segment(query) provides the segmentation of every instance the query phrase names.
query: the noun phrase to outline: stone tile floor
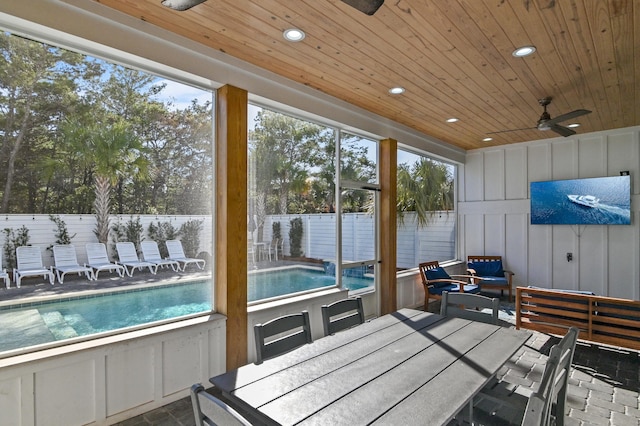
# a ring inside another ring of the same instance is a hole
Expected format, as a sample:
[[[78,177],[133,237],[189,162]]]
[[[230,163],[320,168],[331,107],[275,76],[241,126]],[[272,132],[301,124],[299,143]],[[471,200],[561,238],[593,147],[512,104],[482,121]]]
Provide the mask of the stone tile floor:
[[[567,404],[570,410],[565,425],[570,426],[610,425],[617,426],[640,426],[640,351],[612,347],[583,341],[579,341],[575,352]],[[540,376],[552,345],[559,341],[558,337],[538,332],[534,332],[531,338],[499,373],[504,380],[534,388]],[[195,424],[189,398],[184,398],[173,403],[117,424],[121,426],[164,425],[190,426]],[[513,306],[507,303],[502,303],[500,318],[509,323],[515,323]],[[495,426],[510,423],[498,417],[493,417],[484,425]],[[436,312],[440,309],[437,301],[428,310]]]

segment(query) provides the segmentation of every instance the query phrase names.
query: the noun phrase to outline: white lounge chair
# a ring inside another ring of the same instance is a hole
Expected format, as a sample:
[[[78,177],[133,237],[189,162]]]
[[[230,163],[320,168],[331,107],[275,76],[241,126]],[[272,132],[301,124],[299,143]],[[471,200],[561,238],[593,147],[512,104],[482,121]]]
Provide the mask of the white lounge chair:
[[[52,268],[56,275],[60,284],[62,284],[66,273],[78,273],[78,275],[84,273],[88,280],[94,280],[94,275],[92,269],[86,266],[80,265],[77,259],[76,250],[73,245],[56,245],[53,247],[54,261],[54,265]]]
[[[157,270],[157,265],[147,262],[141,261],[138,257],[134,244],[131,242],[116,242],[116,248],[118,255],[120,265],[124,266],[126,274],[130,277],[132,277],[133,271],[137,269],[141,270],[145,268],[149,269],[151,273],[155,275]]]
[[[4,250],[0,250],[0,279],[3,279],[5,283],[6,289],[10,288],[10,280],[9,275],[3,265],[3,254]]]
[[[165,242],[169,254],[168,259],[170,259],[179,262],[182,266],[182,271],[186,270],[186,265],[194,263],[200,270],[204,269],[206,262],[202,259],[190,258],[185,255],[182,244],[180,240],[168,240]]]
[[[31,246],[22,246],[16,248],[16,263],[17,265],[13,272],[15,282],[17,287],[20,288],[22,278],[27,277],[42,276],[46,279],[48,277],[50,284],[54,286],[54,273],[48,268],[44,267],[43,263],[41,250],[39,247]]]
[[[158,267],[170,266],[174,271],[180,271],[180,266],[178,262],[174,260],[168,259],[163,259],[160,254],[157,242],[153,241],[141,241],[141,247],[143,260],[147,262],[154,263]]]
[[[120,277],[123,277],[125,273],[125,268],[121,265],[111,262],[108,256],[105,244],[101,243],[90,243],[85,246],[88,260],[85,265],[93,270],[95,279],[97,279],[100,271],[107,271],[111,272],[116,271]]]

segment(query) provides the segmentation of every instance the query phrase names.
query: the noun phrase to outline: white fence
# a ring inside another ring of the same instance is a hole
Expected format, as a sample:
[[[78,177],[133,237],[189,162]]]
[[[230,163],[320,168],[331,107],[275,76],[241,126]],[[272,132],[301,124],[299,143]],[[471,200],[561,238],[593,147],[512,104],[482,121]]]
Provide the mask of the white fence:
[[[449,260],[455,258],[455,212],[436,212],[425,227],[418,227],[415,213],[406,213],[402,224],[398,224],[397,247],[397,268],[414,268],[421,262],[429,260]],[[302,218],[303,224],[302,251],[306,257],[322,259],[335,259],[336,214],[311,214],[309,215],[278,215],[268,216],[264,227],[263,238],[266,242],[272,239],[272,222],[280,222],[282,239],[284,238],[284,254],[290,253],[289,238],[290,220],[296,217]],[[355,261],[374,258],[374,243],[375,239],[373,217],[364,213],[343,214],[342,225],[343,260]],[[253,231],[253,238],[257,237],[257,231]]]
[[[434,215],[426,227],[417,227],[415,214],[405,214],[404,223],[398,225],[397,258],[397,268],[415,268],[419,262],[427,260],[447,260],[455,258],[455,212],[439,212]],[[323,214],[297,215],[275,215],[267,217],[262,238],[266,241],[271,241],[273,222],[281,222],[281,235],[284,239],[284,253],[288,255],[290,251],[289,232],[291,218],[300,217],[303,222],[302,251],[305,257],[320,259],[335,259],[336,214]],[[367,214],[361,213],[343,214],[343,259],[354,261],[374,258],[375,239],[373,217]],[[45,263],[49,265],[53,264],[51,252],[45,249],[55,243],[57,227],[50,219],[48,215],[0,215],[0,229],[11,228],[16,230],[24,225],[29,231],[31,245],[42,247]],[[203,225],[200,241],[199,251],[212,253],[212,216],[141,215],[137,216],[123,215],[111,217],[111,224],[119,223],[124,224],[139,217],[144,231],[144,237],[148,239],[147,230],[150,223],[169,222],[177,229],[184,223],[190,220],[201,220]],[[77,249],[79,263],[86,262],[85,244],[98,241],[94,235],[95,221],[94,215],[58,215],[65,223],[73,244]],[[0,246],[5,246],[4,234]],[[253,237],[257,236],[256,230]]]
[[[57,224],[50,220],[48,215],[5,215],[0,217],[0,229],[12,228],[15,232],[24,225],[29,231],[29,244],[42,248],[44,264],[48,266],[53,264],[52,252],[46,249],[56,243]],[[193,220],[202,221],[202,231],[198,253],[204,251],[212,254],[212,223],[211,216],[141,215],[122,215],[120,216],[112,216],[110,222],[112,226],[117,223],[124,225],[129,221],[139,218],[144,232],[144,238],[149,239],[147,232],[149,226],[152,222],[156,225],[160,222],[169,222],[178,230],[183,223]],[[85,244],[98,242],[94,232],[96,224],[94,215],[58,215],[64,222],[70,237],[73,237],[71,242],[76,248],[79,263],[83,264],[87,261]],[[3,232],[0,238],[0,243],[4,255],[5,236]],[[5,266],[8,260],[4,259]]]

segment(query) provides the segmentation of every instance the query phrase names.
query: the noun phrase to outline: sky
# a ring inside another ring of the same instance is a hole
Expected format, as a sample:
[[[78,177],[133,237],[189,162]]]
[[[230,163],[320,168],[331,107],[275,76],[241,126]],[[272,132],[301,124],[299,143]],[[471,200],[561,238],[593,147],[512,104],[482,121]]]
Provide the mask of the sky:
[[[168,100],[172,102],[176,109],[184,109],[189,107],[193,99],[198,99],[199,104],[203,104],[204,102],[213,100],[212,92],[187,85],[168,79],[159,78],[155,83],[158,84],[166,84],[165,89],[157,96],[158,100]]]

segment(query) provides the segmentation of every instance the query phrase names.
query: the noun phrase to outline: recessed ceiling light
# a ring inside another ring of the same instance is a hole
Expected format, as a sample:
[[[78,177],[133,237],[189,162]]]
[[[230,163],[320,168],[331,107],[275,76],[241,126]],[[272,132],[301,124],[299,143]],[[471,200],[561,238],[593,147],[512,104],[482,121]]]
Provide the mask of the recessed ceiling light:
[[[453,123],[458,121],[458,119],[456,118],[450,118],[445,121],[448,123]]]
[[[283,36],[286,40],[294,42],[302,41],[305,37],[305,33],[301,30],[294,28],[290,28],[292,29],[288,29],[283,32]]]
[[[389,93],[394,95],[401,94],[405,92],[405,89],[402,87],[394,87],[390,89],[389,88]]]
[[[482,141],[487,142],[491,141],[494,139],[490,137],[485,137],[487,138],[482,139]]]
[[[537,49],[533,46],[523,46],[513,51],[512,55],[515,57],[524,57],[533,54],[536,50]]]
[[[568,125],[565,127],[571,128],[575,128],[580,126],[581,125],[577,123],[573,123]]]

